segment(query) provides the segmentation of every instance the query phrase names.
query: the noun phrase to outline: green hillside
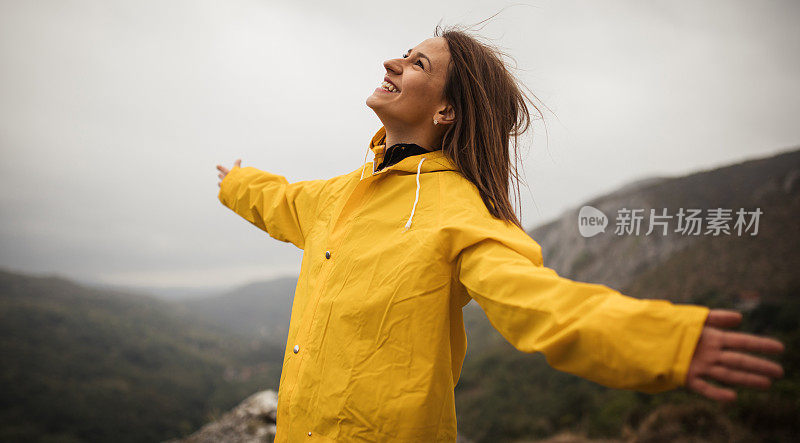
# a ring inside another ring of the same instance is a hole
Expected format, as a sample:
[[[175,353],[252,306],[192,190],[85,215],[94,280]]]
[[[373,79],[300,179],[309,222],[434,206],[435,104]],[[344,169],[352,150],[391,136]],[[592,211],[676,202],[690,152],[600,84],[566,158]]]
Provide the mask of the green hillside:
[[[0,271],[0,354],[3,362],[0,383],[0,441],[121,442],[157,441],[188,434],[259,389],[277,389],[282,349],[238,336],[204,323],[166,303],[148,297],[91,289],[57,277],[39,277]]]

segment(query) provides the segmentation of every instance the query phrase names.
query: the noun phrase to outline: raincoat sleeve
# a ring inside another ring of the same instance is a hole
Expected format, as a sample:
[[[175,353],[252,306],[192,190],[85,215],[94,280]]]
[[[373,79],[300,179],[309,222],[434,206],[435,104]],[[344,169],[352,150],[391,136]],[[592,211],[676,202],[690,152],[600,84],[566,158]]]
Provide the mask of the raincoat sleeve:
[[[233,167],[221,182],[218,197],[220,202],[274,238],[284,242],[290,242],[300,249],[304,248],[306,236],[314,222],[318,203],[327,180],[300,181],[290,184],[285,177],[251,167]]]
[[[529,353],[541,352],[553,368],[582,377],[611,388],[636,390],[648,393],[657,393],[685,385],[687,371],[709,310],[704,306],[674,304],[666,300],[640,299],[627,296],[605,285],[580,282],[561,277],[553,270],[543,266],[541,247],[521,229],[494,218],[497,223],[481,226],[477,224],[461,228],[454,237],[457,248],[456,273],[467,292],[482,308],[493,326],[518,350]]]

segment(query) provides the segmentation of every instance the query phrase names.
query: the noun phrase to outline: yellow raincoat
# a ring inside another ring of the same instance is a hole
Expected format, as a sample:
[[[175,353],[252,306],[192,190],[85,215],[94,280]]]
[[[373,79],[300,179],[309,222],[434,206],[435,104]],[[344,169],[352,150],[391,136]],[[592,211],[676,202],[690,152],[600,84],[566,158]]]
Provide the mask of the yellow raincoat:
[[[324,441],[455,442],[456,436],[455,392],[467,346],[461,308],[473,298],[481,306],[493,326],[520,352],[542,352],[550,366],[609,387],[655,393],[682,386],[709,308],[628,297],[604,285],[572,281],[543,266],[541,247],[520,228],[491,216],[476,187],[462,176],[440,150],[408,157],[373,174],[385,151],[385,128],[381,128],[369,143],[376,158],[349,173],[326,180],[289,182],[283,177],[251,167],[233,167],[220,184],[218,200],[275,239],[292,243],[304,251],[293,304],[278,396],[276,442]]]

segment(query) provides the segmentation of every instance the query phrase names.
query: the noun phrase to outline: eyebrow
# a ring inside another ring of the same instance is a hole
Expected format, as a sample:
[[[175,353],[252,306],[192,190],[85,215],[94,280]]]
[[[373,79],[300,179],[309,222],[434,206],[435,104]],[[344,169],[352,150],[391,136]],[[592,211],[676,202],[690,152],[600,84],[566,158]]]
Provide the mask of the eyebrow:
[[[418,51],[418,55],[422,58],[425,58],[428,62],[432,71],[432,63],[430,59],[423,53]],[[407,54],[411,55],[409,54],[412,52],[413,48],[409,49],[408,48]]]

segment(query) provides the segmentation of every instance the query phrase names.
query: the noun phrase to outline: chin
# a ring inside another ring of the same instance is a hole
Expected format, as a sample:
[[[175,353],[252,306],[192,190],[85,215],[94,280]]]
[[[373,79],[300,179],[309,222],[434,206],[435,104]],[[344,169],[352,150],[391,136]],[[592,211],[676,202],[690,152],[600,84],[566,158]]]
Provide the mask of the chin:
[[[371,95],[366,99],[365,104],[373,110],[376,114],[380,115],[381,113],[382,108],[384,108],[380,102],[380,100],[373,95]]]
[[[373,93],[366,98],[366,104],[373,109],[380,106],[383,101],[377,94],[378,93]]]

